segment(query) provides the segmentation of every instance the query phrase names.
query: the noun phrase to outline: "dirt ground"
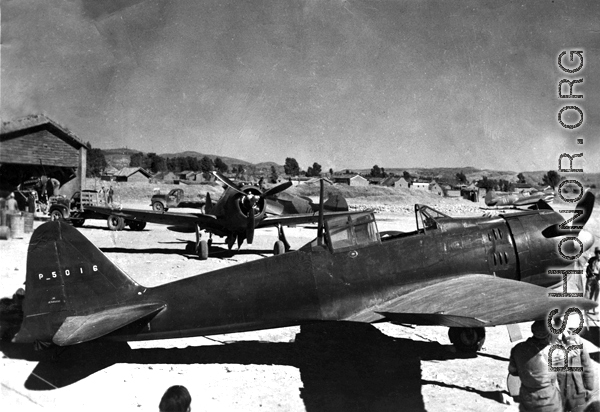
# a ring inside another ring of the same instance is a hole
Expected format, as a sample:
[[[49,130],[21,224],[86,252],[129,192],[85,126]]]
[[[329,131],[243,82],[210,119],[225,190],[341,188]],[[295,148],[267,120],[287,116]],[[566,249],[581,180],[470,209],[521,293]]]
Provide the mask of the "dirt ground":
[[[518,410],[505,391],[509,353],[513,346],[504,327],[487,328],[487,341],[476,357],[458,354],[451,345],[444,327],[404,327],[387,324],[369,325],[342,324],[327,327],[325,340],[318,327],[296,327],[205,337],[104,345],[83,345],[64,352],[57,361],[26,348],[3,344],[0,404],[3,410],[31,410],[46,409],[66,411],[135,410],[156,411],[162,394],[171,385],[184,384],[191,393],[193,411],[386,411],[409,410],[448,411],[495,411]],[[253,245],[244,245],[239,253],[233,254],[216,238],[207,262],[184,252],[186,243],[194,240],[194,235],[171,232],[164,226],[149,224],[144,231],[109,231],[104,221],[88,221],[80,231],[126,272],[144,286],[149,287],[181,278],[271,255],[277,234],[275,229],[260,230]],[[26,234],[24,238],[0,241],[0,296],[10,296],[25,280],[27,246],[30,236]],[[377,214],[379,230],[410,230],[414,225],[414,216],[385,212]],[[293,248],[298,248],[316,236],[314,227],[287,228],[286,235]],[[586,345],[598,363],[598,347],[586,341]],[[529,336],[529,324],[521,324],[524,337]]]

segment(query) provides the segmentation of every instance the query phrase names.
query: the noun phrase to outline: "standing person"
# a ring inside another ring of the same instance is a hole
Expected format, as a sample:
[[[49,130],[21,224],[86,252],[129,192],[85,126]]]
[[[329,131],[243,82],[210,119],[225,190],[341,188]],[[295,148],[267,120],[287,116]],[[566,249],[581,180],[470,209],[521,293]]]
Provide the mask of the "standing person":
[[[19,210],[17,201],[16,201],[14,193],[10,193],[8,197],[8,199],[6,203],[8,211],[11,212],[15,212]]]
[[[556,373],[549,370],[548,354],[551,336],[544,321],[535,321],[531,327],[533,336],[515,346],[511,351],[509,365],[509,374],[520,377],[521,385],[519,393],[520,404],[519,411],[528,412],[532,411],[539,412],[562,412],[562,402],[557,383]]]
[[[107,202],[108,204],[112,204],[113,202],[113,197],[114,193],[112,185],[109,188],[107,196]]]
[[[589,299],[594,301],[598,301],[599,287],[600,265],[600,247],[596,247],[595,250],[594,256],[589,259],[587,264],[586,271],[586,292],[585,296]],[[595,307],[590,313],[596,313]]]
[[[598,383],[594,371],[595,366],[591,360],[588,352],[584,345],[581,337],[573,332],[579,328],[579,317],[573,315],[568,318],[565,330],[561,336],[559,341],[565,348],[574,347],[567,351],[567,357],[565,366],[582,368],[582,372],[572,371],[558,372],[558,381],[564,404],[564,411],[571,412],[598,411]]]
[[[105,204],[106,202],[106,197],[104,186],[102,186],[98,193],[98,202],[101,204]]]
[[[188,390],[184,386],[178,385],[169,387],[161,399],[159,406],[159,412],[187,412],[191,411],[191,396]]]

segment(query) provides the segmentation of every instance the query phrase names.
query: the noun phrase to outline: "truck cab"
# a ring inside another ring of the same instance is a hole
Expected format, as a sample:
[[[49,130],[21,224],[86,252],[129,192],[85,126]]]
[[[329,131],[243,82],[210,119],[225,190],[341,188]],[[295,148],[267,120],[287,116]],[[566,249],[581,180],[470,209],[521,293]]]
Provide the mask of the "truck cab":
[[[160,212],[167,211],[171,207],[177,207],[183,199],[184,195],[183,189],[173,189],[167,194],[155,193],[151,199],[151,205],[154,211]]]

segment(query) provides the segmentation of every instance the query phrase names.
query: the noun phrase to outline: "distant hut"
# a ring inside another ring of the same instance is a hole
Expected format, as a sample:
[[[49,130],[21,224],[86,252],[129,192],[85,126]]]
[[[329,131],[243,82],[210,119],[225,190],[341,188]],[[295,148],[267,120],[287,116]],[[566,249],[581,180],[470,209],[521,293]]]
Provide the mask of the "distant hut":
[[[150,173],[144,169],[140,167],[127,167],[120,170],[115,176],[117,182],[148,182],[151,177]]]
[[[333,183],[346,184],[350,186],[369,186],[369,180],[357,174],[344,174],[342,175],[337,175],[333,177]]]

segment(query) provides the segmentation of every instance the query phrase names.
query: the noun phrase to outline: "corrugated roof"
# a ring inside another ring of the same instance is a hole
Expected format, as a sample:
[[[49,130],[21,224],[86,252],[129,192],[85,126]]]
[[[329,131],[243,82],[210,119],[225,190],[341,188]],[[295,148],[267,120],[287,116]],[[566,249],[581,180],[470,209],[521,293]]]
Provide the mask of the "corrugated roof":
[[[0,134],[4,135],[41,126],[45,126],[47,128],[52,130],[67,141],[72,145],[82,147],[86,146],[75,134],[65,127],[55,122],[42,114],[33,114],[24,117],[2,122],[0,126]]]

